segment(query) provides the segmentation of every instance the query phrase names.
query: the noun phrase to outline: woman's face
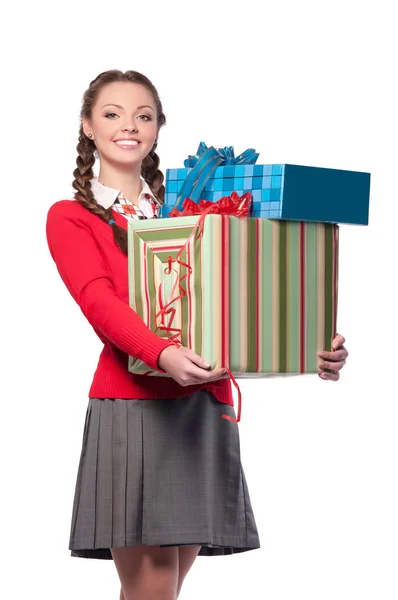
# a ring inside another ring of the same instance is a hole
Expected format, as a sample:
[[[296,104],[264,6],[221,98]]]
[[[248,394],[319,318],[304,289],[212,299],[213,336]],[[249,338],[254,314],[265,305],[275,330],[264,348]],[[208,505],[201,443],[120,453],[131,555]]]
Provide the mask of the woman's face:
[[[132,164],[140,164],[152,148],[157,138],[158,132],[156,106],[151,94],[143,85],[127,82],[113,82],[105,86],[101,91],[93,108],[91,123],[83,117],[83,129],[85,134],[91,133],[101,160],[115,164],[123,163],[131,168]],[[126,149],[117,144],[115,140],[131,140],[135,141],[134,145],[129,145]]]

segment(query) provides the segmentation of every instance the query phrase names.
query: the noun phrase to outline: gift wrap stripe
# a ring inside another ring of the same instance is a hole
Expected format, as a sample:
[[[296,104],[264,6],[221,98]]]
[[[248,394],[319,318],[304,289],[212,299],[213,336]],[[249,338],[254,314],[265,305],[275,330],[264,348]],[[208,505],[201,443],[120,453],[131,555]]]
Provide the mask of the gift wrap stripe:
[[[278,232],[277,226],[275,222],[263,219],[259,219],[260,231],[260,236],[261,260],[262,266],[259,277],[259,288],[261,295],[260,306],[264,307],[262,310],[260,334],[260,367],[263,372],[273,372],[274,368],[273,346],[274,332],[277,312],[274,309],[274,281],[278,267],[274,249],[275,249],[275,238]]]
[[[279,323],[279,281],[280,271],[279,267],[280,259],[279,247],[280,229],[280,224],[276,221],[272,221],[272,245],[273,249],[272,256],[273,269],[272,278],[273,305],[272,318],[272,372],[279,372],[280,368],[279,355],[280,357],[279,349],[280,343],[278,327]]]
[[[248,362],[249,358],[248,351],[250,334],[254,323],[249,319],[251,318],[249,306],[250,295],[246,292],[249,288],[249,280],[252,267],[250,263],[249,242],[249,220],[247,220],[239,227],[239,221],[234,220],[238,229],[241,230],[241,237],[240,242],[242,245],[242,250],[240,263],[241,269],[237,274],[237,280],[240,281],[240,287],[238,290],[238,296],[240,299],[240,329],[235,336],[235,342],[239,349],[241,359],[236,365],[237,370],[245,372],[248,370]],[[232,320],[232,325],[236,322]]]
[[[248,370],[250,372],[256,372],[256,356],[257,352],[256,337],[257,323],[256,318],[257,296],[257,284],[256,261],[256,219],[250,219],[249,224],[249,272],[250,276],[249,283],[249,310],[250,320],[249,343]]]
[[[299,276],[299,280],[296,281],[300,288],[300,303],[299,308],[300,316],[299,343],[299,372],[304,373],[306,368],[305,357],[306,331],[306,313],[305,308],[306,296],[305,292],[306,272],[305,250],[306,236],[306,230],[304,222],[299,222],[300,232],[300,260],[299,267],[300,271]]]
[[[200,238],[197,242],[192,244],[192,260],[191,264],[193,269],[190,288],[191,291],[190,296],[191,307],[190,316],[190,326],[192,338],[192,346],[199,355],[202,355],[202,334],[202,293],[192,293],[192,288],[195,289],[203,290],[201,271],[202,239]]]
[[[249,262],[248,247],[248,220],[230,219],[230,237],[235,241],[229,245],[230,253],[229,264],[230,276],[229,286],[230,300],[230,321],[231,325],[230,344],[230,368],[235,371],[240,368],[243,372],[247,370],[247,357],[248,339],[251,323],[250,324],[248,305],[249,295],[244,291],[248,289]]]
[[[333,264],[334,260],[333,243],[333,226],[325,227],[325,260],[326,264],[325,299],[326,304],[325,307],[325,324],[324,343],[324,347],[330,349],[330,345],[332,341],[331,338],[333,330],[333,314],[334,310],[333,295],[333,278],[334,268]]]
[[[263,239],[261,227],[261,222],[258,218],[256,221],[256,252],[255,261],[256,259],[255,269],[257,274],[256,281],[256,325],[255,329],[256,335],[256,372],[260,372],[262,368],[263,351],[262,350],[262,330],[263,326],[262,301],[262,270],[260,267],[262,252],[262,241]]]
[[[314,223],[311,227],[305,226],[305,238],[304,242],[305,264],[306,266],[304,278],[303,309],[307,317],[305,321],[305,339],[301,341],[304,352],[303,360],[304,364],[304,370],[311,367],[311,362],[313,359],[314,348],[318,348],[319,343],[317,335],[318,329],[317,323],[318,321],[318,291],[317,287],[318,267],[318,254],[317,247],[319,242],[318,237],[318,226]]]
[[[221,314],[222,310],[221,299],[221,220],[207,217],[205,222],[203,236],[203,245],[205,249],[202,255],[203,304],[204,304],[202,325],[203,323],[203,352],[202,356],[215,368],[221,367]]]
[[[147,323],[147,316],[144,312],[144,305],[143,300],[146,296],[145,284],[146,272],[146,261],[145,265],[141,265],[139,258],[140,256],[145,257],[145,253],[146,251],[145,246],[140,238],[137,236],[133,238],[134,244],[134,255],[138,260],[133,260],[133,267],[135,279],[135,286],[136,294],[134,298],[135,302],[133,307],[140,316],[142,315],[143,320]],[[143,251],[141,254],[141,246]]]
[[[230,332],[230,311],[229,290],[230,270],[229,255],[230,251],[229,238],[229,218],[225,214],[221,219],[222,231],[221,250],[222,254],[221,263],[222,289],[221,307],[222,330],[222,352],[221,367],[229,366],[230,362],[229,353],[230,355],[230,346],[229,342]]]
[[[338,255],[339,247],[338,243],[339,229],[337,225],[333,225],[334,245],[334,291],[333,297],[334,305],[333,328],[332,339],[337,335],[337,313],[338,291]]]
[[[263,255],[263,240],[261,224],[261,220],[257,219],[256,224],[257,231],[256,234],[256,270],[257,276],[256,280],[257,288],[256,322],[257,323],[256,330],[256,351],[257,353],[256,370],[258,372],[262,371],[263,351],[262,345],[263,317],[263,312],[262,308],[263,304],[263,283],[262,270],[260,267],[261,258]]]
[[[301,318],[302,289],[300,283],[303,272],[302,266],[301,241],[301,236],[300,223],[291,223],[286,228],[286,273],[287,277],[286,294],[286,372],[300,372],[300,352],[302,329],[303,324]]]
[[[286,246],[287,242],[287,226],[285,221],[281,221],[279,234],[279,312],[278,310],[279,318],[279,372],[287,372],[286,353],[286,338],[287,332],[286,328],[287,314],[287,287],[286,283],[287,267],[287,250]]]
[[[323,349],[324,343],[325,321],[325,230],[322,226],[318,226],[318,242],[317,246],[318,254],[317,277],[317,299],[318,297],[317,313],[318,317],[317,322],[318,327],[317,346],[317,351]]]
[[[181,307],[178,312],[181,320],[177,320],[177,324],[178,328],[182,329],[181,340],[183,346],[188,346],[188,340],[189,336],[188,327],[189,300],[188,293],[187,280],[188,271],[185,267],[177,263],[176,267],[179,272],[179,278],[184,277],[186,278],[180,281],[180,285],[186,294],[182,299],[178,301],[172,306]],[[189,254],[189,249],[190,243],[188,246],[180,255],[180,260],[186,264],[191,264],[188,262]],[[175,296],[179,296],[180,292],[178,288],[175,291]]]

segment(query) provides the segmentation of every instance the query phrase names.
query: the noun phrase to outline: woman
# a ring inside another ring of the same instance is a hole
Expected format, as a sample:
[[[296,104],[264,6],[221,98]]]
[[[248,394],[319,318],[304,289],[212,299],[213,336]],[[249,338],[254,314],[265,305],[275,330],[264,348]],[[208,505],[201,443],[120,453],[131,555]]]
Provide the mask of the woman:
[[[235,416],[230,384],[223,369],[211,370],[202,358],[185,347],[179,348],[150,331],[129,305],[127,271],[127,219],[155,218],[164,197],[163,174],[158,170],[159,158],[155,153],[159,131],[166,120],[157,91],[145,76],[136,72],[111,70],[100,74],[90,85],[83,98],[77,164],[74,174],[75,199],[56,202],[48,211],[47,236],[50,252],[68,289],[104,344],[90,390],[73,506],[69,548],[72,556],[114,560],[121,583],[120,599],[177,598],[183,581],[197,555],[217,556],[260,548],[258,533],[240,457],[238,424],[221,418],[221,413]],[[335,351],[322,355],[323,378],[337,380],[347,355],[342,336],[337,336],[334,342]],[[127,369],[128,354],[139,358],[152,368],[171,377],[134,376]],[[97,155],[100,162],[99,176],[95,178],[92,169]]]

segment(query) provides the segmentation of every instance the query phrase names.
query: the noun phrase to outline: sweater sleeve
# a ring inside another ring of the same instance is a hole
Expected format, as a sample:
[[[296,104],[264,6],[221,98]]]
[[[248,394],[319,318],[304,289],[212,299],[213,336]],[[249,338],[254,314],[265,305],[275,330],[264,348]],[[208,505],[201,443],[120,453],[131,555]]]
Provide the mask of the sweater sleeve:
[[[66,210],[63,202],[69,201],[60,201],[51,206],[47,215],[46,232],[49,249],[62,279],[71,294],[92,326],[99,331],[116,346],[126,353],[145,362],[152,369],[163,372],[157,365],[160,353],[172,343],[163,339],[150,330],[136,312],[116,295],[113,284],[105,265],[99,248],[88,223],[74,210]]]

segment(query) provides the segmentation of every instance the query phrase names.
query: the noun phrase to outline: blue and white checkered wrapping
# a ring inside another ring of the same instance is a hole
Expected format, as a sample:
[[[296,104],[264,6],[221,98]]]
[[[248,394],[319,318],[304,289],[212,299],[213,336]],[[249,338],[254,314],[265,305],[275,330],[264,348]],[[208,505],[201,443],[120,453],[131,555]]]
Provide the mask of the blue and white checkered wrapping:
[[[253,197],[253,204],[252,217],[271,218],[281,218],[281,212],[284,178],[284,165],[238,165],[234,166],[221,166],[216,169],[204,188],[201,199],[216,201],[225,196],[230,195],[234,190],[240,195],[247,192],[251,192]],[[177,200],[177,194],[181,189],[187,176],[192,169],[180,168],[182,169],[166,169],[166,180],[165,201],[160,213],[160,217],[167,217]]]
[[[247,164],[245,165],[223,166],[217,167],[207,182],[199,198],[212,201],[217,201],[224,196],[229,196],[234,190],[240,195],[251,191],[253,198],[252,217],[271,219],[285,219],[305,221],[344,223],[368,225],[370,183],[370,173],[324,168],[283,164],[265,165]],[[165,201],[160,212],[160,217],[167,217],[177,201],[178,194],[192,168],[166,169]]]

